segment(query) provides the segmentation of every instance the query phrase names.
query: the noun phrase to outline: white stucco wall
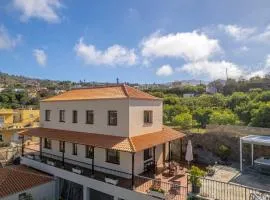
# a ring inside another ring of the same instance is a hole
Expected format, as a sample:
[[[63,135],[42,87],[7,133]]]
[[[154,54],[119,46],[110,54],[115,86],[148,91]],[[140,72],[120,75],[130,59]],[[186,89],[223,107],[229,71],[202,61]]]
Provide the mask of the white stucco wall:
[[[128,100],[90,100],[86,101],[75,101],[53,102],[40,102],[40,116],[41,126],[45,128],[51,128],[55,129],[68,130],[82,132],[97,133],[111,135],[128,137],[129,127],[129,117]],[[108,126],[108,110],[116,110],[117,112],[118,121],[117,126]],[[86,124],[86,110],[94,110],[94,124]],[[77,109],[78,115],[78,123],[72,123],[72,111]],[[65,110],[65,122],[59,122],[59,110]],[[45,110],[51,110],[51,121],[45,121]]]
[[[163,102],[160,100],[130,100],[129,103],[129,135],[130,137],[139,135],[147,133],[154,132],[162,130],[163,120]],[[149,124],[145,124],[144,121],[144,112],[145,110],[149,110],[153,112],[153,123]]]
[[[99,100],[77,101],[53,102],[41,102],[40,107],[40,115],[41,127],[82,132],[96,133],[126,137],[130,137],[151,132],[160,131],[162,128],[163,119],[162,106],[163,105],[161,100],[133,100],[124,99],[120,100]],[[118,120],[117,126],[108,126],[108,110],[117,110]],[[144,110],[149,110],[153,111],[153,123],[149,124],[144,124]],[[94,110],[94,124],[86,124],[86,110]],[[78,115],[78,123],[72,123],[72,111],[77,109]],[[65,122],[59,122],[59,110],[65,110]],[[51,110],[51,121],[45,121],[45,110]]]
[[[87,177],[80,175],[61,169],[51,166],[23,157],[21,163],[32,167],[61,178],[71,181],[89,188],[109,194],[115,197],[119,197],[128,200],[157,200],[157,198],[152,197],[148,195],[130,190],[113,185],[100,181]]]
[[[127,173],[131,174],[132,172],[132,157],[131,153],[127,152],[120,152],[120,164],[114,164],[106,162],[106,150],[101,148],[95,148],[95,165]],[[73,163],[67,159],[71,159],[73,160],[87,163],[88,165],[83,165],[82,163],[82,166],[86,167],[91,168],[92,160],[93,159],[86,158],[85,155],[85,147],[86,146],[77,144],[79,145],[77,147],[78,155],[72,155],[72,144],[66,142],[65,161],[66,162],[68,162]],[[139,174],[143,172],[144,168],[144,163],[147,161],[144,161],[144,156],[143,158],[144,152],[142,151],[135,153],[135,163],[134,168],[135,174]],[[43,152],[59,156],[61,160],[62,155],[62,152],[59,151],[59,142],[55,140],[52,140],[52,149],[48,149],[44,148],[42,150]],[[156,161],[158,166],[163,164],[163,145],[161,144],[156,146]],[[168,152],[168,148],[165,154],[167,158],[167,156]],[[98,170],[102,171],[102,169],[95,168]],[[43,141],[43,146],[44,147],[44,143]],[[168,146],[168,144],[165,145]]]
[[[3,198],[0,199],[2,200],[17,200],[19,199],[19,195],[23,193],[31,194],[34,200],[52,200],[56,199],[55,196],[55,181],[52,181],[35,187],[30,188],[30,189],[13,194],[9,196],[7,196]]]

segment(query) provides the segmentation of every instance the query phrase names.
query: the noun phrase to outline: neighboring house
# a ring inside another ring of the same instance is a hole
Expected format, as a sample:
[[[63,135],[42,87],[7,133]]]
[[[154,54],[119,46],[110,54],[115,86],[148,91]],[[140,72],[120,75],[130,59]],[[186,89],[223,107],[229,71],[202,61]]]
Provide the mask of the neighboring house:
[[[0,109],[0,142],[10,143],[11,142],[19,142],[18,133],[18,132],[27,127],[37,127],[39,124],[39,110],[25,109],[16,110],[10,109]]]
[[[72,199],[68,194],[74,194],[73,199],[84,200],[95,199],[116,200],[152,200],[157,199],[147,194],[150,185],[144,185],[148,180],[141,177],[145,173],[153,173],[154,177],[158,167],[164,167],[166,162],[171,160],[170,147],[171,141],[183,139],[184,134],[163,125],[163,100],[126,85],[117,85],[104,87],[75,89],[41,101],[40,106],[40,128],[33,128],[26,131],[23,136],[31,136],[40,138],[39,150],[35,150],[24,148],[21,163],[54,175],[60,184],[57,198]]]
[[[194,97],[196,95],[193,93],[186,93],[182,95],[184,96],[182,97],[187,98]]]
[[[55,182],[52,176],[22,165],[15,166],[11,166],[3,168],[0,168],[0,200],[28,200],[30,196],[35,200],[55,199]]]
[[[213,86],[209,86],[209,84],[206,88],[206,93],[210,94],[214,94],[217,93],[217,88]]]

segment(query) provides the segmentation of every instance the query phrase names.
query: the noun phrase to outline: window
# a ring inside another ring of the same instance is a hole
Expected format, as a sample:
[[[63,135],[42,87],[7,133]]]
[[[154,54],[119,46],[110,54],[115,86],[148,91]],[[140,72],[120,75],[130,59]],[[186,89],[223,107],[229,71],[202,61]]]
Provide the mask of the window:
[[[72,150],[73,155],[77,155],[77,144],[73,143],[72,145],[73,147],[73,152]]]
[[[151,148],[144,150],[144,161],[147,160],[151,159],[153,157],[152,154],[152,148]]]
[[[49,149],[51,149],[51,140],[47,138],[45,138],[44,143],[44,148]]]
[[[1,134],[0,136],[0,142],[4,141],[3,140],[3,136]]]
[[[75,110],[73,110],[72,118],[72,122],[75,123],[79,122],[78,121],[78,112]]]
[[[27,199],[27,194],[26,193],[22,193],[20,194],[19,195],[19,200],[23,200]]]
[[[108,125],[113,126],[117,126],[117,111],[108,111]]]
[[[61,122],[65,122],[65,110],[60,110],[59,115],[59,121]]]
[[[93,110],[87,110],[86,113],[86,124],[94,124],[94,114]]]
[[[50,121],[51,115],[50,117],[51,113],[51,110],[45,110],[45,121]]]
[[[64,141],[60,141],[59,144],[59,151],[61,152],[65,152],[65,142]]]
[[[107,148],[106,155],[106,162],[107,162],[115,164],[120,164],[120,152],[116,150],[108,149]]]
[[[144,123],[152,123],[153,122],[153,118],[152,120],[153,116],[153,112],[151,111],[144,111]]]
[[[85,154],[86,152],[86,158],[88,158],[93,159],[94,155],[94,147],[92,146],[87,145],[86,147],[85,145],[86,150]]]

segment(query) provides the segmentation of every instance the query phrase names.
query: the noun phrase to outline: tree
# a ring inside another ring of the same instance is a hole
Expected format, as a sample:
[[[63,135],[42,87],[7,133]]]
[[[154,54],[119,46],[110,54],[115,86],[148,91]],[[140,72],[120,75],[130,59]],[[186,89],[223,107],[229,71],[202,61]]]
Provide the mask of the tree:
[[[193,114],[195,120],[199,123],[201,128],[206,128],[206,125],[209,124],[210,118],[210,114],[212,113],[212,109],[202,108],[200,108],[196,110],[195,111]]]
[[[168,124],[172,122],[173,118],[177,115],[181,113],[188,113],[189,111],[188,107],[184,105],[183,106],[179,105],[171,105],[165,104],[163,110],[164,116],[164,120],[165,124]]]
[[[181,113],[183,114],[176,115],[173,119],[173,124],[176,125],[181,126],[181,128],[186,129],[188,129],[192,127],[192,115],[189,113]]]
[[[267,102],[270,101],[270,91],[265,91],[263,92],[259,95],[257,97],[257,101]]]
[[[238,117],[234,113],[229,110],[219,110],[217,111],[213,111],[210,116],[210,124],[225,125],[232,124],[230,125],[237,124],[239,121]]]
[[[242,104],[247,104],[249,101],[249,96],[246,94],[242,92],[234,92],[228,99],[227,104],[229,108],[233,110],[238,106]]]
[[[259,127],[263,127],[270,128],[270,103],[266,103],[268,104],[263,104],[254,112],[253,112],[251,121],[251,125],[254,126]]]

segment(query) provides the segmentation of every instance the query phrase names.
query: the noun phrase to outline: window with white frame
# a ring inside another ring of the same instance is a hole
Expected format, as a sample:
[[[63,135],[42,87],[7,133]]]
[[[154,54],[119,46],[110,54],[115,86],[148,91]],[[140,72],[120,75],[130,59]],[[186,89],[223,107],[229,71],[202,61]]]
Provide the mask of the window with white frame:
[[[117,126],[117,111],[108,111],[108,125],[113,126]]]
[[[153,123],[153,111],[146,110],[145,112],[144,110],[144,123],[149,124],[149,123]]]
[[[72,145],[72,153],[73,155],[77,155],[77,145],[78,144],[74,143]]]
[[[106,152],[106,162],[116,164],[120,164],[120,152],[116,150],[111,149],[107,149]]]
[[[51,110],[45,110],[45,121],[50,121],[51,119]]]
[[[144,152],[144,161],[151,159],[153,156],[153,151],[152,150],[154,149],[151,148],[147,148],[149,149],[145,149]]]
[[[49,149],[51,149],[52,144],[50,143],[52,143],[50,139],[46,138],[44,140],[44,148]]]
[[[61,122],[65,122],[65,110],[60,110],[59,113],[59,121]]]

